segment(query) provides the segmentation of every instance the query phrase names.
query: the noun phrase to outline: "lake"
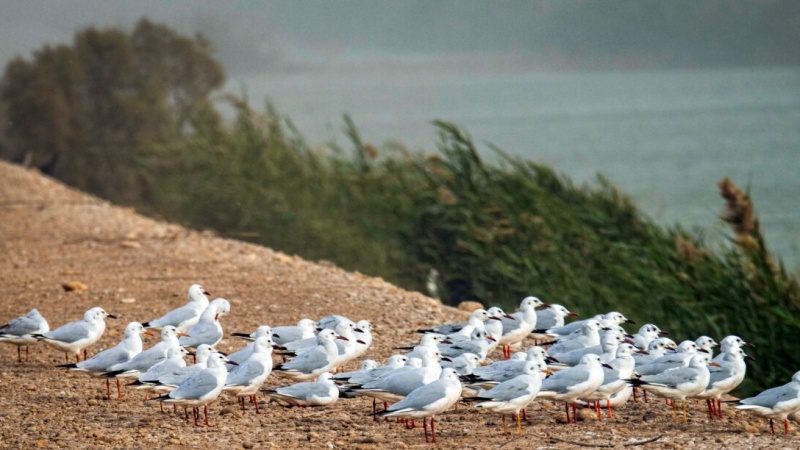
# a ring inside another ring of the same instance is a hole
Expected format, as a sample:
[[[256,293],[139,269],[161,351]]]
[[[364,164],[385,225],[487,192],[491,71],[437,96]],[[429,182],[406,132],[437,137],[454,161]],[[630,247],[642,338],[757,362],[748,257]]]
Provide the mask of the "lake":
[[[352,58],[320,65],[230,80],[228,89],[239,92],[243,84],[254,105],[268,97],[281,114],[286,114],[312,143],[332,140],[342,144],[348,143],[341,132],[343,113],[350,113],[367,142],[401,141],[407,147],[434,151],[436,136],[430,121],[439,118],[465,127],[491,159],[491,151],[483,144],[489,142],[516,156],[547,164],[579,183],[592,180],[598,172],[605,174],[657,222],[705,230],[708,237],[720,241],[728,231],[718,220],[724,206],[715,183],[726,175],[741,187],[749,189],[770,247],[792,268],[800,266],[800,117],[800,68],[716,69],[597,72],[546,72],[499,58],[438,60],[427,57],[404,57],[376,61],[369,58]]]

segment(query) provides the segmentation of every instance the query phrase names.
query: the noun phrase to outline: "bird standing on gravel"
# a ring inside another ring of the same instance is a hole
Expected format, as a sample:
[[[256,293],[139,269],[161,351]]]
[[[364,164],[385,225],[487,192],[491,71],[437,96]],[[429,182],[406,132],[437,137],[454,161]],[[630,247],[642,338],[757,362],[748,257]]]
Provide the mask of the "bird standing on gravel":
[[[90,375],[97,376],[106,372],[113,366],[128,361],[132,358],[141,353],[143,347],[141,335],[146,334],[153,335],[150,331],[145,329],[139,322],[131,322],[125,327],[124,338],[120,343],[113,347],[103,351],[91,358],[78,363],[57,366],[76,371],[89,373]],[[109,378],[106,378],[107,399],[111,400]],[[118,392],[117,399],[121,399],[121,391],[119,383],[119,379],[117,379],[117,388]]]
[[[208,306],[202,313],[197,323],[190,327],[185,332],[187,336],[181,337],[179,340],[180,346],[187,347],[194,349],[200,344],[215,345],[221,340],[224,335],[222,327],[219,321],[220,318],[230,313],[230,304],[225,298],[217,298],[211,302]]]
[[[69,353],[75,354],[76,362],[80,362],[80,354],[83,350],[85,361],[87,358],[86,348],[98,341],[106,329],[105,318],[117,319],[108,313],[102,307],[95,307],[85,312],[83,320],[69,323],[49,332],[38,334],[31,334],[36,338],[59,350],[63,351],[67,360]]]
[[[601,362],[599,355],[587,354],[582,357],[578,365],[557,372],[543,381],[538,397],[551,400],[565,402],[565,407],[567,423],[570,423],[569,408],[569,403],[572,403],[573,415],[573,421],[577,424],[577,399],[586,397],[594,392],[603,382],[604,376],[603,367],[611,367]]]
[[[201,314],[209,305],[208,292],[198,284],[193,284],[188,290],[189,303],[173,310],[159,318],[143,323],[144,327],[159,329],[167,325],[175,326],[179,331],[184,331],[198,322]]]
[[[199,417],[198,407],[203,406],[206,426],[211,427],[208,421],[208,404],[218,398],[224,387],[228,373],[225,367],[225,363],[237,365],[227,360],[225,356],[220,353],[213,353],[209,357],[206,369],[186,380],[169,393],[151,400],[179,405],[185,407],[192,407],[194,411],[195,426],[202,426],[198,423]]]
[[[782,420],[784,425],[784,433],[788,435],[788,416],[793,415],[800,410],[800,370],[793,375],[790,382],[781,386],[765,390],[755,397],[747,398],[735,402],[735,408],[741,410],[749,411],[761,417],[769,418],[770,426],[772,434],[775,434],[773,419]]]
[[[511,379],[501,383],[487,391],[480,392],[477,396],[469,399],[482,402],[474,406],[478,408],[485,408],[502,415],[503,433],[507,433],[505,414],[514,414],[518,427],[518,434],[522,434],[520,411],[533,401],[539,393],[542,382],[541,372],[548,372],[544,361],[527,361],[521,374]]]
[[[389,417],[397,417],[409,419],[417,419],[422,418],[426,442],[429,442],[427,427],[427,418],[430,417],[431,437],[431,442],[436,442],[434,416],[450,408],[459,400],[463,388],[456,371],[452,368],[444,368],[438,380],[417,388],[410,392],[406,397],[382,411],[375,413],[375,415]]]
[[[255,406],[255,410],[258,415],[259,411],[256,394],[272,371],[273,362],[272,357],[273,343],[270,338],[266,337],[259,337],[254,343],[252,354],[245,361],[241,363],[228,373],[225,385],[224,390],[229,391],[239,398],[243,412],[245,409],[244,400],[244,396],[248,396],[251,403]]]
[[[29,353],[28,346],[39,341],[32,334],[44,334],[51,330],[47,322],[35,307],[25,316],[18,317],[12,320],[7,324],[0,327],[0,342],[6,342],[17,346],[18,354],[18,362],[21,362],[21,348],[24,346],[26,350],[26,361],[28,361]]]
[[[323,372],[318,376],[316,381],[310,382],[303,382],[284,387],[280,387],[274,390],[263,390],[266,396],[286,403],[293,406],[326,406],[333,403],[339,399],[339,390],[335,384],[331,379],[331,374],[327,372]]]
[[[503,354],[505,359],[510,358],[512,346],[520,343],[535,329],[536,325],[537,317],[535,309],[540,306],[549,307],[549,305],[544,303],[536,297],[529,296],[523,299],[519,307],[519,311],[510,315],[513,319],[505,317],[500,318],[503,324],[503,334],[500,340],[500,344],[504,350]]]

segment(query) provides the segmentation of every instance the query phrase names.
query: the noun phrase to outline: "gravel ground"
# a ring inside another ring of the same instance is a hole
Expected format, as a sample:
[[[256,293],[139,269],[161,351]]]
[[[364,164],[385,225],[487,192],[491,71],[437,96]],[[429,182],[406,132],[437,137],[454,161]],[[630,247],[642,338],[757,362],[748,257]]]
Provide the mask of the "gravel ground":
[[[23,314],[34,307],[40,310],[53,328],[77,319],[90,307],[101,306],[120,319],[108,322],[106,333],[90,353],[117,344],[127,321],[147,321],[185,303],[187,286],[198,281],[213,295],[227,298],[232,304],[231,314],[222,320],[227,332],[253,331],[259,324],[289,325],[308,315],[314,319],[333,313],[373,322],[376,338],[367,356],[381,360],[390,355],[392,346],[417,342],[413,329],[465,318],[466,314],[417,293],[405,291],[379,279],[347,272],[325,262],[315,263],[268,249],[153,220],[66,187],[39,174],[0,161],[0,323]],[[7,448],[324,448],[425,447],[421,429],[406,430],[398,424],[372,421],[368,414],[372,403],[365,399],[341,400],[329,408],[286,408],[261,399],[262,413],[256,416],[250,408],[243,416],[232,398],[225,396],[209,407],[214,428],[196,427],[180,414],[160,414],[157,405],[146,404],[139,393],[126,392],[123,400],[105,401],[103,381],[53,367],[64,362],[64,355],[42,344],[31,348],[30,362],[17,363],[14,346],[1,346],[0,361],[0,447]],[[659,401],[631,404],[617,411],[613,420],[597,421],[594,415],[582,412],[583,422],[577,425],[562,424],[562,406],[536,402],[529,408],[523,436],[502,435],[500,417],[462,405],[437,417],[438,446],[448,448],[576,448],[580,446],[619,448],[799,448],[800,434],[792,423],[789,436],[771,436],[766,421],[728,410],[723,420],[707,420],[704,403],[691,403],[689,423],[674,421],[670,410]],[[235,351],[243,342],[225,338],[218,347],[224,351]],[[66,292],[64,283],[83,282],[86,290]],[[266,386],[275,387],[289,382],[271,374]],[[638,447],[638,442],[655,438],[659,439]],[[146,347],[156,339],[147,337]]]

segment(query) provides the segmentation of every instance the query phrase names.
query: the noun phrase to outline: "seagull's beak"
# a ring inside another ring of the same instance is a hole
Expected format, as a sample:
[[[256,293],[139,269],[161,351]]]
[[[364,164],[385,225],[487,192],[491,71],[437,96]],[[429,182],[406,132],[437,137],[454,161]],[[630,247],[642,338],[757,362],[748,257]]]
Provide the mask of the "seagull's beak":
[[[542,303],[542,305],[541,306],[545,308],[547,308],[551,307],[551,305],[546,303]]]
[[[440,342],[443,344],[453,344],[453,342],[448,339],[445,339]]]
[[[668,335],[670,334],[666,331],[663,330],[659,331],[659,335]]]
[[[744,358],[747,359],[748,359],[754,362],[756,361],[756,359],[749,355],[746,355],[745,353]]]
[[[547,355],[549,356],[546,356],[545,361],[549,363],[558,363],[559,361],[555,358],[551,356]]]
[[[707,354],[709,353],[708,350],[704,349],[698,349],[699,352],[707,353]]]
[[[576,317],[580,315],[579,314],[574,312],[569,312],[565,315],[570,316]]]
[[[361,344],[366,345],[366,342],[363,341],[359,339],[359,340],[356,341],[356,342]]]
[[[143,334],[149,335],[150,336],[154,336],[154,333],[148,329],[145,329]]]
[[[177,335],[179,337],[190,337],[190,335],[184,332],[178,332]]]
[[[636,352],[635,353],[647,355],[649,355],[649,352],[645,350],[641,349]]]
[[[215,321],[218,321],[220,316],[219,311],[215,316]]]
[[[489,317],[489,320],[502,320],[498,317],[492,316],[493,317]]]
[[[272,336],[275,337],[280,338],[280,335],[276,334],[278,333],[273,333]]]
[[[602,367],[607,368],[613,370],[613,367],[608,364],[604,363],[600,365],[602,365]]]
[[[340,336],[336,336],[336,339],[344,340],[345,341],[349,341],[349,339],[347,337],[339,335]]]
[[[354,332],[360,333],[364,333],[364,331],[360,329],[356,328],[355,330],[354,328]]]
[[[187,351],[187,354],[191,356],[197,355],[196,354],[195,352]]]
[[[452,360],[448,357],[442,357],[441,360],[444,361],[452,362]]]
[[[113,319],[117,319],[117,317],[115,315],[109,314],[108,313],[107,317]]]
[[[708,365],[710,366],[719,367],[721,366],[717,363],[712,361]]]
[[[743,346],[754,348],[755,346],[754,344],[747,342],[743,344],[745,345]]]
[[[497,342],[496,339],[490,336],[488,336],[487,339],[493,342]]]
[[[509,319],[512,320],[516,320],[515,317],[509,314],[505,314],[504,317]]]
[[[544,369],[543,372],[544,373],[548,375],[553,375],[553,371],[549,369]]]
[[[228,364],[238,366],[239,364],[237,362],[228,360],[227,362],[226,360],[226,364]]]
[[[209,292],[204,290],[203,293],[204,295],[209,296],[210,294]]]

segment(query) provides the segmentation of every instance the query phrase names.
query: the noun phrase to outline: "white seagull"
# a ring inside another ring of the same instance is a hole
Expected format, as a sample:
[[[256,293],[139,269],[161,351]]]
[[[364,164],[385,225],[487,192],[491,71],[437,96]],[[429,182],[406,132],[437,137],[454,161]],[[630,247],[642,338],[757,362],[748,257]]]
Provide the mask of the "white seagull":
[[[13,319],[7,324],[0,327],[0,342],[5,342],[17,346],[18,356],[18,362],[21,362],[21,348],[25,345],[26,353],[26,361],[28,361],[29,353],[28,346],[39,341],[32,334],[44,334],[51,330],[47,322],[37,309],[33,308],[27,315]]]
[[[179,331],[184,331],[198,322],[201,313],[206,309],[209,304],[208,293],[198,284],[193,284],[188,290],[189,303],[173,310],[159,318],[143,323],[145,327],[150,328],[159,329],[167,325],[175,326]]]
[[[85,312],[83,320],[69,323],[49,332],[38,334],[33,334],[34,337],[61,351],[65,352],[65,357],[70,353],[75,354],[76,362],[80,362],[80,353],[83,349],[84,355],[84,361],[87,357],[86,348],[98,341],[105,331],[105,318],[110,318],[114,319],[117,317],[107,313],[102,307],[95,307]]]

